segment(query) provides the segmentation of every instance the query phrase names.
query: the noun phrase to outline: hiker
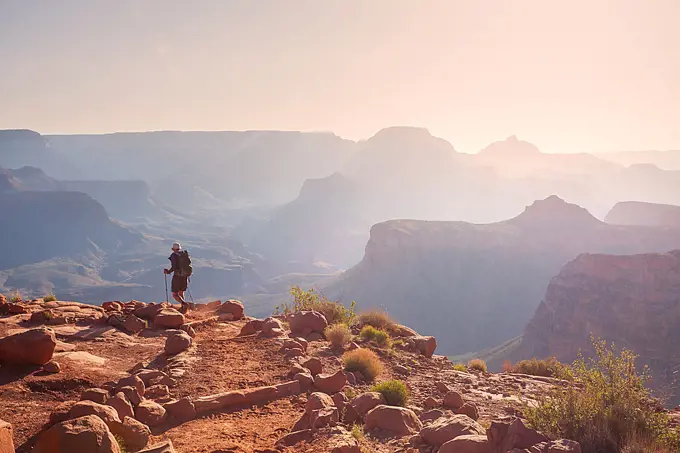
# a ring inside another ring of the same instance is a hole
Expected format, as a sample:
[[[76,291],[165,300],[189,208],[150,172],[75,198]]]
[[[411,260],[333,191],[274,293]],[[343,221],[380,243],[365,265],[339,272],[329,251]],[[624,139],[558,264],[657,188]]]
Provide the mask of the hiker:
[[[180,312],[184,314],[188,311],[189,305],[184,298],[184,292],[188,287],[188,282],[189,278],[192,273],[191,262],[187,251],[181,249],[181,245],[176,242],[172,245],[172,253],[169,258],[171,265],[171,269],[164,269],[164,274],[173,274],[171,285],[171,291],[174,299],[181,304]]]

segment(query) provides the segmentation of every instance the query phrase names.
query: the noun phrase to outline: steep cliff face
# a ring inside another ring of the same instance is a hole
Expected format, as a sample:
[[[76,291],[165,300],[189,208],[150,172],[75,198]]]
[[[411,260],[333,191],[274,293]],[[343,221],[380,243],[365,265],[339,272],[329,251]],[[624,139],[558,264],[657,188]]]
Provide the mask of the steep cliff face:
[[[559,274],[550,281],[545,298],[525,329],[519,356],[526,357],[555,357],[564,362],[574,361],[580,348],[587,354],[591,351],[590,334],[614,342],[619,346],[630,348],[640,356],[640,361],[650,366],[654,377],[658,380],[669,383],[673,376],[673,371],[680,371],[680,249],[667,253],[644,254],[624,256],[584,254],[565,265]]]
[[[40,192],[18,191],[20,192],[0,194],[0,212],[4,212],[0,219],[0,251],[0,269],[4,269],[37,262],[55,257],[67,257],[90,252],[103,251],[115,251],[137,244],[142,240],[141,236],[111,221],[105,210],[101,205],[85,194],[76,192]]]
[[[649,251],[663,252],[680,247],[680,228],[625,227],[608,225],[592,217],[586,210],[555,197],[549,197],[530,206],[519,216],[504,222],[481,225],[457,222],[390,221],[373,226],[363,260],[325,288],[325,294],[347,301],[355,300],[362,306],[384,307],[394,317],[425,333],[437,336],[442,352],[449,355],[476,351],[499,344],[520,334],[543,297],[548,283],[564,264],[585,252],[622,254],[641,253]]]
[[[680,206],[632,201],[629,201],[616,204],[607,215],[605,219],[607,223],[622,225],[637,225],[660,226],[680,226]]]

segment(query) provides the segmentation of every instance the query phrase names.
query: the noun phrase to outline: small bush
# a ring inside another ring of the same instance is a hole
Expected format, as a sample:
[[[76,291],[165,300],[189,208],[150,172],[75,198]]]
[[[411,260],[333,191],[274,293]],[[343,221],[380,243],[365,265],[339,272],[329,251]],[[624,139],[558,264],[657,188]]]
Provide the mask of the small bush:
[[[519,362],[513,366],[510,366],[509,372],[514,373],[518,373],[537,376],[560,378],[561,379],[571,379],[571,374],[569,367],[559,362],[554,358],[543,360],[539,360],[535,358],[528,360],[524,360]]]
[[[324,334],[326,338],[331,344],[335,348],[340,349],[350,342],[352,337],[349,328],[346,324],[335,324],[329,326],[325,329]]]
[[[455,363],[457,364],[453,364],[452,367],[453,369],[462,372],[467,372],[467,368],[464,364],[460,363]]]
[[[487,367],[485,361],[481,359],[473,359],[469,361],[468,366],[469,369],[477,370],[486,373],[487,371]]]
[[[344,389],[344,393],[350,402],[351,401],[357,396],[356,393],[356,392],[353,387],[349,386],[346,386]]]
[[[128,453],[125,443],[122,437],[118,435],[115,435],[114,437],[117,442],[119,447],[120,453]]]
[[[373,385],[370,392],[377,392],[383,395],[388,405],[405,407],[408,401],[410,395],[407,387],[404,382],[397,380],[389,380]]]
[[[10,302],[14,303],[18,303],[23,301],[23,299],[20,292],[19,291],[15,291],[10,298]]]
[[[631,351],[624,349],[618,355],[613,346],[609,347],[606,342],[592,339],[596,357],[587,362],[580,356],[570,368],[575,380],[582,386],[569,386],[565,389],[557,389],[538,398],[538,405],[527,405],[524,411],[530,426],[554,438],[567,438],[580,442],[583,453],[655,452],[660,453],[680,450],[680,433],[671,427],[668,415],[657,410],[657,406],[645,384],[648,378],[647,370],[637,373],[635,366],[636,357]]]
[[[358,424],[354,424],[352,427],[351,434],[357,441],[361,442],[364,438],[364,433],[363,428],[362,426]]]
[[[377,329],[370,325],[365,325],[367,326],[363,327],[359,335],[362,340],[375,342],[378,345],[382,347],[387,347],[391,346],[391,338],[387,332],[383,330]]]
[[[350,351],[344,354],[342,358],[345,370],[353,372],[357,371],[361,372],[365,379],[369,381],[374,381],[376,377],[382,373],[384,367],[378,356],[372,350],[360,348],[353,351]]]
[[[389,316],[386,312],[382,311],[372,310],[374,311],[364,312],[359,315],[359,324],[362,326],[372,326],[378,329],[383,330],[387,330],[395,325],[395,323]]]
[[[51,293],[43,297],[44,302],[50,302],[55,301],[57,300],[56,296],[52,293]]]
[[[305,291],[298,286],[293,286],[290,291],[293,300],[293,304],[284,303],[276,307],[273,315],[289,315],[296,312],[303,311],[317,311],[323,314],[330,325],[340,323],[351,325],[356,319],[355,309],[356,303],[352,301],[350,308],[346,308],[342,303],[328,300],[326,297],[313,289]]]

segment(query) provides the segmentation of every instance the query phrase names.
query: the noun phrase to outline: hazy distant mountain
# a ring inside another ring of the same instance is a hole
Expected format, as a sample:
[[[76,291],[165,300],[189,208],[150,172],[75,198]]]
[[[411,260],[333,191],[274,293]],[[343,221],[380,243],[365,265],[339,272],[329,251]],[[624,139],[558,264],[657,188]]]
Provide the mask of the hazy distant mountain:
[[[666,151],[626,151],[596,154],[601,159],[618,163],[622,165],[628,166],[636,164],[643,164],[648,163],[653,164],[664,170],[680,170],[680,150],[670,150]]]
[[[612,224],[625,225],[669,226],[680,226],[680,206],[641,202],[629,201],[625,202],[617,203],[606,216],[605,221]]]
[[[670,250],[680,246],[680,229],[614,226],[599,221],[579,206],[567,203],[555,196],[534,203],[518,216],[503,222],[479,225],[462,222],[429,222],[409,220],[394,220],[373,226],[363,260],[323,289],[327,295],[347,301],[355,300],[363,307],[384,307],[395,318],[411,325],[419,332],[436,335],[444,354],[464,353],[494,346],[520,334],[541,300],[549,281],[565,263],[584,252],[633,253]]]
[[[141,242],[141,236],[111,221],[105,210],[101,205],[85,194],[76,192],[44,192],[19,191],[0,194],[0,212],[4,212],[0,219],[0,251],[0,269],[5,269],[57,257],[64,258],[89,253],[110,252],[130,247]]]

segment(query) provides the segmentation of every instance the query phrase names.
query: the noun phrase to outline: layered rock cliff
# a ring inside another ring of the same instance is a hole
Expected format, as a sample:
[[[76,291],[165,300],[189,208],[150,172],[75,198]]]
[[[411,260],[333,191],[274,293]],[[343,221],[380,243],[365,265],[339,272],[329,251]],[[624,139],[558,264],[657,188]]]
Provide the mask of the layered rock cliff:
[[[374,226],[362,261],[323,289],[326,295],[347,301],[355,300],[362,306],[382,307],[397,319],[425,333],[434,335],[441,339],[440,350],[450,355],[475,351],[497,345],[520,334],[543,298],[548,283],[564,264],[585,252],[621,254],[641,253],[650,251],[663,252],[680,247],[680,229],[615,226],[606,224],[594,218],[586,210],[555,197],[535,202],[516,218],[502,222],[480,225],[461,222],[431,222],[403,220],[385,222]]]
[[[525,358],[536,357],[542,358],[555,357],[562,362],[572,362],[581,348],[586,355],[592,351],[590,335],[604,339],[621,347],[629,348],[639,355],[641,363],[649,365],[657,384],[670,383],[680,370],[680,249],[667,253],[657,253],[623,256],[595,254],[583,254],[564,266],[559,274],[550,281],[545,298],[526,327],[518,356]]]

